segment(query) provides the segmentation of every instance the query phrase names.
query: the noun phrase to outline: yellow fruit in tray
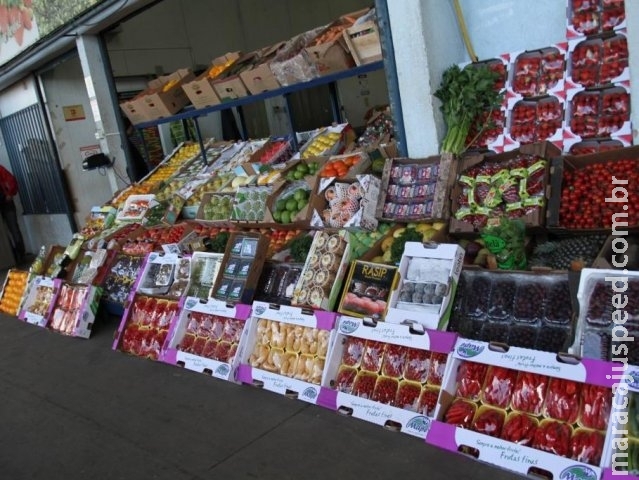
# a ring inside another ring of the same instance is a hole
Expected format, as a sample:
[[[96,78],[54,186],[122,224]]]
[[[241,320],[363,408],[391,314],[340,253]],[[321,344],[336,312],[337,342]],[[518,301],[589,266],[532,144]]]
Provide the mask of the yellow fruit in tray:
[[[447,226],[447,223],[445,222],[434,222],[432,225],[435,230],[439,231],[443,229]]]
[[[394,239],[395,238],[391,236],[386,238],[382,241],[381,248],[381,250],[384,252],[389,251],[393,243]]]

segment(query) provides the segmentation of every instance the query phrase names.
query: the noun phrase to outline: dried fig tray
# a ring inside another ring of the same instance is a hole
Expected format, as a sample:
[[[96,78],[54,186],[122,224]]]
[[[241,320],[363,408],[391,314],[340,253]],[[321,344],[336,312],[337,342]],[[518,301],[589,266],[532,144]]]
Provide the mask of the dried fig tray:
[[[449,329],[466,338],[477,340],[502,343],[512,346],[552,352],[567,352],[573,344],[576,327],[567,273],[512,273],[463,270],[459,289],[463,292],[456,300],[453,309],[453,314]]]

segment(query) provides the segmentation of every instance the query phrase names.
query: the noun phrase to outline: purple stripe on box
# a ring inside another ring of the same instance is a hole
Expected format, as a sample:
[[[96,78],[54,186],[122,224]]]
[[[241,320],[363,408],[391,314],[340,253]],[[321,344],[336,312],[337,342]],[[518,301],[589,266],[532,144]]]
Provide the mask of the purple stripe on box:
[[[252,370],[251,366],[246,364],[241,364],[237,369],[236,378],[238,382],[251,384],[253,383]]]
[[[249,318],[251,316],[252,308],[250,305],[241,304],[237,304],[235,307],[236,312],[235,319],[241,320],[245,320]]]
[[[173,348],[168,348],[162,352],[159,359],[161,361],[168,364],[175,365],[177,364],[177,349]]]
[[[316,404],[333,411],[337,411],[337,391],[325,387],[321,387]]]
[[[613,377],[622,377],[625,371],[623,364],[605,361],[589,358],[583,358],[582,362],[586,371],[586,379],[585,383],[612,388],[613,384],[623,381]]]
[[[451,353],[454,349],[455,344],[457,339],[457,334],[452,332],[441,331],[429,329],[426,329],[426,333],[429,335],[430,346],[429,350],[440,353]]]
[[[458,446],[455,439],[456,426],[437,421],[432,421],[432,422],[426,436],[426,443],[451,451],[456,452],[458,451]]]
[[[325,330],[331,330],[334,328],[337,315],[337,313],[320,310],[316,310],[314,313],[317,320],[317,328]]]

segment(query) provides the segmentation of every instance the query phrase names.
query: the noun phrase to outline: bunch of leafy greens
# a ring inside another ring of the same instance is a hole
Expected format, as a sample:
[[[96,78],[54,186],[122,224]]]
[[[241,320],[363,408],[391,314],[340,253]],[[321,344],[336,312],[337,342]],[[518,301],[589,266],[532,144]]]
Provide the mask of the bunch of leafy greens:
[[[494,85],[501,75],[485,65],[470,65],[463,69],[454,64],[444,72],[441,85],[434,94],[442,103],[441,108],[448,130],[442,144],[441,153],[462,154],[466,148],[466,140],[473,126],[477,125],[477,131],[481,132],[489,124],[481,125],[482,113],[499,108],[504,97]]]
[[[527,264],[525,238],[526,231],[525,224],[521,219],[510,219],[506,217],[501,217],[498,224],[486,226],[481,232],[481,238],[483,239],[487,249],[496,257],[498,267],[501,269],[512,270],[522,270],[526,268]]]
[[[290,242],[289,246],[292,258],[297,262],[302,263],[305,261],[309,253],[313,239],[313,237],[308,235],[304,235],[300,237],[297,237]]]

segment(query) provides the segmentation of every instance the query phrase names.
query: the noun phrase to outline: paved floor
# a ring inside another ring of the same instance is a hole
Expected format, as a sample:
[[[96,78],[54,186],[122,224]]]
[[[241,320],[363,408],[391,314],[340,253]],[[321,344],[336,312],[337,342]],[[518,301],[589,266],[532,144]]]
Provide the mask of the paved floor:
[[[70,338],[23,323],[13,317],[0,316],[0,480],[185,479],[328,479],[476,479],[489,477],[493,480],[518,478],[511,474],[429,446],[413,437],[385,430],[381,427],[249,386],[237,385],[178,368],[130,356],[110,349],[117,321],[113,318],[101,319],[90,340]]]

